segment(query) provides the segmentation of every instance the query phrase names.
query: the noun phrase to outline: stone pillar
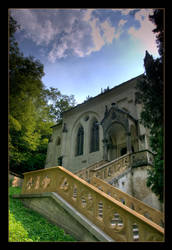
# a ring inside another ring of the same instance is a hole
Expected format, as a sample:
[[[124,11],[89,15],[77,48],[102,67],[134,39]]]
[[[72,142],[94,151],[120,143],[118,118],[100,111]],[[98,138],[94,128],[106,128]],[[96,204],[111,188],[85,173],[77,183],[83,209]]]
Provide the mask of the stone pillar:
[[[129,132],[126,133],[127,141],[127,153],[132,153],[132,149],[131,140],[131,133]]]

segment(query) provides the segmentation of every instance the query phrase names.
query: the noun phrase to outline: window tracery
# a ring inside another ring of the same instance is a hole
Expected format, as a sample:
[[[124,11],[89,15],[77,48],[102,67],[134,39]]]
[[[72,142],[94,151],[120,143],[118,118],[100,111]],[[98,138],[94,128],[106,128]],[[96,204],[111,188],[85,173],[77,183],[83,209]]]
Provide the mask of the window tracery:
[[[76,155],[82,155],[83,153],[84,139],[84,130],[82,126],[83,125],[81,125],[78,130],[77,137],[77,144],[76,151]]]

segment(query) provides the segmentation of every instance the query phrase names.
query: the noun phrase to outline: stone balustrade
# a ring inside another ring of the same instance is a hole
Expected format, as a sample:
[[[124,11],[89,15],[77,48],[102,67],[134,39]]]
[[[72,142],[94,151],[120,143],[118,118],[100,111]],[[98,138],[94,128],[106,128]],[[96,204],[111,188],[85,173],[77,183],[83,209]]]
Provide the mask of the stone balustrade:
[[[160,241],[164,241],[164,229],[152,221],[118,201],[92,185],[88,183],[69,171],[61,167],[54,167],[46,169],[24,173],[24,180],[22,188],[22,194],[33,194],[47,192],[56,192],[78,211],[102,230],[113,239],[120,242],[127,242],[140,241],[138,242]]]
[[[90,175],[91,179],[94,175],[95,176],[101,179],[110,179],[112,177],[117,176],[124,172],[126,169],[130,167],[130,154],[126,154],[126,155],[120,157],[99,167],[91,170],[89,171],[91,172]]]
[[[110,162],[104,164],[99,167],[92,169],[90,169],[90,173],[89,175],[91,179],[94,176],[104,180],[106,179],[107,181],[111,179],[113,176],[113,178],[118,176],[123,173],[123,172],[129,168],[132,168],[142,166],[152,166],[153,164],[153,160],[154,158],[152,153],[148,150],[144,150],[133,153],[129,153],[122,156]]]
[[[87,181],[88,183],[90,180],[91,174],[90,176],[91,170],[92,170],[97,168],[106,163],[108,162],[103,160],[98,162],[97,162],[93,164],[87,168],[77,171],[75,174],[81,178]]]
[[[153,166],[154,156],[152,152],[148,150],[144,150],[140,151],[130,154],[130,163],[132,167],[146,166],[145,165]]]
[[[149,206],[143,202],[126,193],[115,187],[100,179],[96,177],[93,177],[90,183],[95,186],[102,191],[119,201],[126,205],[128,207],[134,210],[140,214],[151,220],[157,224],[163,227],[164,225],[164,214],[158,210],[153,208]]]

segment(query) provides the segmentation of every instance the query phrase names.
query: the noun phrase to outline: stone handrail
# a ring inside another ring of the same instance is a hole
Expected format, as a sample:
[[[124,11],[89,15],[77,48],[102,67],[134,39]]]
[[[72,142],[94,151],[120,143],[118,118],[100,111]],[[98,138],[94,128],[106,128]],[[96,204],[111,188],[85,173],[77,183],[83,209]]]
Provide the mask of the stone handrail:
[[[113,178],[111,177],[116,177],[123,173],[126,170],[131,167],[136,167],[145,165],[149,165],[152,166],[153,162],[153,154],[148,150],[143,150],[133,153],[129,153],[122,156],[98,167],[90,170],[90,177],[91,179],[94,175],[95,176],[101,179],[105,179],[107,180]]]
[[[130,167],[130,154],[126,154],[126,155],[120,157],[99,167],[92,170],[90,170],[90,177],[93,178],[91,177],[95,176],[101,179],[107,179],[112,177],[117,176],[124,172],[126,169]]]
[[[62,167],[53,167],[51,168],[24,173],[24,180],[22,188],[22,194],[31,194],[47,192],[56,192],[71,205],[91,221],[113,239],[120,242],[128,242],[139,241],[143,242],[156,241],[164,241],[164,229],[147,218],[128,207],[80,178],[74,174]]]
[[[153,208],[149,206],[143,202],[128,194],[115,187],[100,179],[96,177],[93,177],[91,180],[90,184],[94,185],[96,187],[107,194],[126,205],[128,207],[134,210],[140,214],[151,220],[157,224],[163,227],[164,225],[164,214],[158,210]]]
[[[79,170],[80,171],[75,172],[75,176],[76,175],[85,180],[88,182],[90,182],[90,171],[97,168],[97,167],[101,167],[100,166],[105,164],[106,163],[108,162],[104,160],[102,160],[93,164],[87,168]]]

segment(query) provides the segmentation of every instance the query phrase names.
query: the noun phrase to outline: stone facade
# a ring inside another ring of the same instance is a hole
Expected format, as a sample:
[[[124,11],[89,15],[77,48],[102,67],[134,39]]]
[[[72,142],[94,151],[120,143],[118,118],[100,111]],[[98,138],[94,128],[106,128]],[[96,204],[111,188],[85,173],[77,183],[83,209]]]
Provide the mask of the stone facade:
[[[126,152],[142,150],[150,147],[147,143],[148,139],[148,132],[138,121],[141,109],[140,104],[135,104],[135,96],[136,88],[135,90],[136,81],[142,76],[139,76],[115,87],[106,92],[88,100],[72,109],[63,113],[63,122],[52,127],[53,131],[51,139],[48,146],[47,156],[45,168],[53,166],[62,165],[74,173],[81,169],[86,168],[95,163],[104,159],[111,160],[120,156]],[[97,121],[99,129],[99,146],[97,151],[91,152],[91,131],[94,121]],[[83,154],[79,155],[76,154],[77,140],[77,134],[80,126],[82,126],[84,131],[83,142]]]
[[[136,88],[135,88],[137,81],[143,76],[141,75],[136,77],[90,99],[63,113],[63,122],[52,127],[53,133],[50,141],[48,145],[47,156],[45,168],[61,165],[70,171],[75,173],[92,165],[102,160],[111,161],[125,154],[140,151],[146,149],[151,150],[149,144],[149,131],[145,129],[139,121],[141,110],[141,104],[136,103],[135,96]],[[118,181],[117,187],[126,192],[133,195],[158,209],[161,208],[156,196],[152,198],[152,193],[146,186],[146,177],[147,171],[138,168],[133,171],[134,175],[130,172],[123,176]],[[141,188],[140,180],[144,183]]]

